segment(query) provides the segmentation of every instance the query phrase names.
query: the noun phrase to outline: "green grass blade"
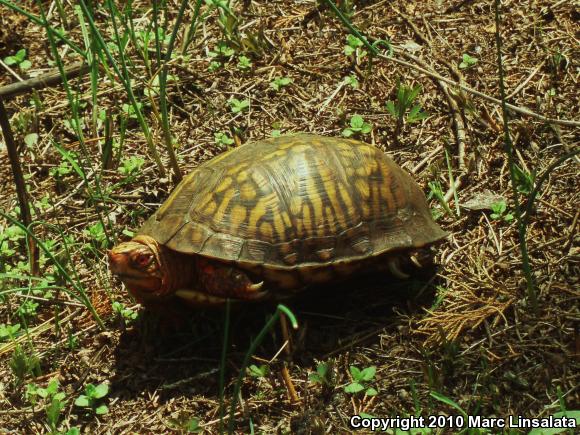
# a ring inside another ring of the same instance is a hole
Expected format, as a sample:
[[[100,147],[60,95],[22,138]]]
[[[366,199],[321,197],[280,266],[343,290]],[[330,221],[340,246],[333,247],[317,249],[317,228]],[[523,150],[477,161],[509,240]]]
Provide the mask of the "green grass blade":
[[[514,202],[514,209],[518,225],[519,243],[522,260],[522,268],[527,284],[527,294],[533,310],[537,314],[538,306],[537,295],[529,258],[528,253],[526,239],[526,223],[523,219],[519,199],[519,195],[516,177],[516,165],[514,155],[514,151],[509,128],[509,123],[504,78],[504,74],[502,56],[501,52],[502,48],[502,42],[500,32],[500,9],[499,0],[494,0],[495,12],[495,34],[499,80],[499,84],[501,99],[502,115],[504,127],[504,145],[505,153],[507,154]]]
[[[263,340],[268,332],[272,329],[282,313],[288,316],[288,317],[294,329],[298,328],[298,324],[294,315],[288,308],[281,304],[279,304],[275,312],[253,341],[245,355],[235,386],[232,401],[230,408],[228,427],[228,433],[233,433],[235,411],[240,393],[242,384],[250,359],[255,352],[257,348]]]
[[[120,57],[122,61],[122,67],[125,74],[123,74],[114,59],[94,21],[94,20],[84,0],[79,0],[79,3],[84,13],[92,33],[98,44],[105,54],[109,62],[113,68],[119,80],[124,87],[131,104],[134,109],[140,126],[146,139],[148,148],[159,170],[160,176],[165,176],[166,171],[161,161],[147,124],[139,107],[136,99],[131,87],[129,78],[126,66],[122,52],[115,15],[116,9],[110,0],[106,2],[111,12],[111,18],[117,43],[119,44]]]

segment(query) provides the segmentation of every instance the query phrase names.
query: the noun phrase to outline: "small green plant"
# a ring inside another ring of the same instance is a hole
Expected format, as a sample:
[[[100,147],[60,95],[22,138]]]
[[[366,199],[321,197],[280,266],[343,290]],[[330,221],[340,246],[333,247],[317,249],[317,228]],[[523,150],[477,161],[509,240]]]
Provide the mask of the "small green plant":
[[[137,113],[134,106],[131,104],[124,103],[122,106],[122,110],[127,117],[131,119],[138,119]],[[143,103],[139,102],[136,103],[138,110],[142,110]]]
[[[375,396],[378,394],[377,390],[369,385],[375,376],[376,372],[376,367],[372,366],[365,368],[361,370],[354,365],[350,366],[350,371],[352,378],[352,382],[345,387],[344,390],[346,393],[355,394],[363,392],[368,396]]]
[[[23,301],[17,309],[16,314],[22,318],[29,320],[36,317],[37,311],[39,304],[30,299],[26,299],[28,300]]]
[[[414,123],[425,119],[428,115],[422,108],[420,104],[414,104],[415,99],[417,98],[422,89],[421,85],[411,87],[398,83],[396,101],[388,101],[386,104],[386,109],[392,116],[396,118],[395,138],[398,142],[399,135],[404,124]]]
[[[232,113],[236,114],[241,112],[249,108],[251,102],[247,99],[241,100],[234,98],[233,98],[229,100],[229,102]]]
[[[137,40],[140,44],[142,49],[146,51],[149,46],[151,41],[155,40],[155,31],[146,31],[142,30],[140,31],[136,31],[135,34]],[[163,28],[158,28],[157,34],[161,45],[166,47],[169,43],[171,35],[170,33],[166,34]],[[118,52],[118,47],[114,44],[116,48]]]
[[[258,378],[264,378],[268,375],[270,371],[268,366],[263,364],[263,365],[258,366],[254,365],[250,365],[247,369],[248,373],[251,377]]]
[[[181,431],[188,433],[198,433],[202,431],[202,429],[199,424],[199,420],[196,418],[183,412],[179,412],[176,416],[171,417],[168,419],[169,427],[176,430]]]
[[[365,122],[362,116],[358,115],[353,115],[350,120],[350,127],[343,129],[342,135],[346,137],[350,137],[356,134],[367,134],[371,132],[372,128],[371,124]]]
[[[112,308],[115,313],[119,315],[119,317],[123,319],[125,321],[130,322],[138,318],[138,312],[124,306],[125,305],[119,302],[115,301],[112,304]]]
[[[48,383],[47,388],[42,388],[35,384],[28,384],[26,389],[25,396],[32,405],[35,405],[42,400],[45,405],[45,410],[48,424],[52,431],[52,432],[56,432],[60,417],[61,412],[64,408],[66,403],[65,398],[65,392],[58,392],[59,386],[58,379],[54,378]]]
[[[18,324],[11,325],[9,324],[0,324],[0,342],[4,341],[8,339],[12,339],[16,337],[22,325]]]
[[[511,222],[514,218],[513,214],[509,213],[506,213],[507,209],[507,205],[505,201],[501,201],[491,205],[492,212],[490,216],[493,220],[503,220],[507,222]]]
[[[311,373],[308,377],[311,382],[325,386],[332,386],[332,372],[329,364],[325,363],[318,363],[315,373]]]
[[[67,334],[67,346],[69,350],[73,350],[77,349],[79,345],[79,341],[78,337],[74,335],[73,329],[69,329],[68,333]]]
[[[469,55],[465,53],[462,57],[462,60],[459,64],[459,69],[466,69],[470,68],[476,64],[477,64],[478,60],[478,59]]]
[[[119,168],[118,169],[120,173],[126,176],[129,176],[139,172],[145,162],[144,158],[137,156],[131,156],[131,157],[123,159]]]
[[[4,256],[9,257],[13,256],[17,252],[11,248],[25,238],[25,232],[19,227],[15,225],[12,225],[4,228],[0,225],[0,256]]]
[[[83,231],[84,235],[90,239],[92,243],[101,249],[106,248],[107,242],[107,238],[102,222],[98,221]]]
[[[270,84],[270,85],[275,91],[279,91],[284,87],[288,85],[292,82],[292,79],[287,77],[276,77]]]
[[[356,59],[362,59],[367,55],[367,51],[361,48],[365,46],[363,42],[357,37],[351,34],[349,34],[346,39],[347,43],[344,48],[344,54],[348,56],[352,56],[354,55]]]
[[[39,136],[38,135],[37,133],[29,133],[24,137],[24,141],[26,145],[29,148],[33,148],[36,144],[37,146]]]
[[[238,59],[237,68],[241,70],[247,70],[251,68],[252,64],[251,59],[243,55],[240,55]]]
[[[357,78],[354,74],[350,74],[352,75],[346,76],[344,78],[344,83],[354,89],[358,89],[359,87],[359,82]]]
[[[183,428],[186,432],[191,433],[197,433],[202,431],[202,429],[199,424],[199,422],[197,418],[190,418],[186,423]]]
[[[49,174],[54,178],[61,179],[67,175],[71,174],[73,171],[73,169],[71,165],[68,161],[64,160],[58,166],[54,167],[49,170]]]
[[[218,70],[222,66],[221,62],[215,61],[211,61],[209,65],[208,66],[208,71],[210,72],[214,72]]]
[[[101,400],[108,394],[109,388],[107,384],[102,383],[96,386],[92,384],[87,384],[85,387],[85,394],[81,394],[74,402],[76,406],[89,409],[97,415],[102,415],[108,413],[108,407],[104,404],[100,404]]]
[[[223,132],[215,132],[214,135],[215,143],[227,149],[230,145],[234,144],[234,141],[227,133]]]
[[[225,41],[219,41],[214,50],[209,50],[208,54],[211,58],[222,59],[226,59],[232,57],[235,53],[234,49],[232,49]]]
[[[344,0],[337,2],[337,5],[342,14],[347,18],[351,18],[354,14],[355,8],[355,4],[354,0]]]
[[[517,186],[517,190],[521,193],[525,195],[529,195],[533,189],[535,181],[535,175],[526,171],[522,169],[517,165],[514,166],[515,174],[515,179]]]
[[[552,69],[555,72],[563,71],[567,69],[570,63],[568,57],[562,52],[558,49],[550,58],[550,61]]]
[[[27,376],[31,374],[36,375],[40,375],[40,362],[38,358],[35,354],[26,352],[20,345],[16,345],[13,353],[9,361],[9,366],[12,372],[16,377],[18,385],[22,384]]]
[[[437,199],[447,214],[451,215],[452,217],[453,213],[450,208],[445,198],[441,185],[438,181],[434,181],[427,183],[430,190],[428,197],[429,200],[433,198]]]
[[[30,69],[32,65],[30,61],[26,59],[26,53],[27,55],[26,49],[20,49],[14,55],[6,57],[3,61],[8,65],[16,65],[22,70],[26,70]]]

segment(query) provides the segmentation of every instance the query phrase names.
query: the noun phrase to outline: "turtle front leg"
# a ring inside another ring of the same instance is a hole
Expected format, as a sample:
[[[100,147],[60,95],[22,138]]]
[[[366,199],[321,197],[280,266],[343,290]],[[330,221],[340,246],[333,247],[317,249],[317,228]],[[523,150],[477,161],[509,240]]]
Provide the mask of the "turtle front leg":
[[[245,272],[232,265],[210,260],[202,257],[197,259],[198,275],[197,284],[199,291],[212,297],[248,300],[254,300],[263,298],[268,292],[261,290],[264,282],[255,283],[249,278]]]

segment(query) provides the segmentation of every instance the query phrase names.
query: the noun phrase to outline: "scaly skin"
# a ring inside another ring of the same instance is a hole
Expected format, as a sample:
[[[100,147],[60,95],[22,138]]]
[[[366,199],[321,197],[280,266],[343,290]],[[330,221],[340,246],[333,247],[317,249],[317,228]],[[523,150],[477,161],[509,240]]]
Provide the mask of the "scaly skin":
[[[138,236],[128,242],[123,242],[107,252],[111,272],[119,278],[138,302],[149,304],[176,296],[182,298],[192,305],[215,305],[224,303],[227,298],[248,300],[260,298],[265,293],[259,291],[261,284],[254,284],[244,272],[231,265],[196,256],[177,253],[159,244],[150,236]]]

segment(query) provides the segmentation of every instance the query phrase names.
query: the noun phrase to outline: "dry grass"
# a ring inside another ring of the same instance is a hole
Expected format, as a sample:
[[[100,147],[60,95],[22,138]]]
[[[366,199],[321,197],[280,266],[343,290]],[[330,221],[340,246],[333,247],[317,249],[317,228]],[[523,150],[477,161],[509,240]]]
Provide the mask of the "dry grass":
[[[255,429],[267,433],[341,433],[349,431],[348,417],[358,411],[380,416],[455,412],[428,395],[435,390],[456,401],[467,412],[485,415],[548,416],[560,410],[559,393],[569,409],[579,409],[579,334],[578,161],[568,160],[551,175],[535,206],[528,231],[529,250],[541,304],[536,316],[527,305],[515,223],[491,219],[489,211],[462,209],[459,217],[447,214],[434,199],[431,203],[441,216],[438,221],[452,235],[436,248],[437,275],[404,282],[353,282],[301,296],[290,304],[302,323],[289,369],[301,403],[291,405],[279,374],[282,356],[273,361],[282,340],[274,334],[257,352],[255,363],[269,362],[271,375],[245,380],[236,431],[248,433],[250,417]],[[253,57],[253,69],[241,73],[234,60],[215,72],[208,72],[208,53],[222,37],[213,12],[200,28],[187,61],[172,64],[170,73],[179,78],[168,89],[171,129],[177,141],[180,166],[185,172],[224,150],[214,142],[214,132],[226,132],[243,142],[270,136],[272,130],[305,131],[338,137],[354,113],[373,124],[372,134],[361,138],[389,152],[428,191],[428,181],[440,181],[444,194],[450,186],[443,148],[448,140],[454,176],[462,178],[458,193],[460,205],[488,189],[512,203],[508,166],[503,151],[500,108],[469,95],[449,90],[456,112],[453,116],[439,82],[384,60],[357,62],[343,54],[346,33],[329,11],[316,12],[314,2],[254,1],[236,5],[244,34],[262,34],[263,54]],[[125,327],[111,311],[111,300],[133,305],[120,286],[109,278],[100,246],[95,254],[82,248],[92,243],[85,230],[97,221],[97,208],[114,222],[116,230],[135,229],[165,200],[174,184],[158,177],[137,124],[130,121],[123,157],[142,156],[147,162],[131,181],[115,170],[102,170],[102,184],[110,192],[107,201],[94,204],[74,173],[57,182],[48,172],[62,161],[50,140],[58,140],[66,149],[78,151],[78,139],[62,122],[71,116],[64,91],[58,87],[39,91],[42,109],[34,111],[27,95],[7,103],[18,140],[33,131],[39,134],[38,144],[20,150],[31,196],[35,202],[48,195],[50,207],[37,210],[36,218],[57,225],[76,242],[72,264],[109,330],[99,331],[89,313],[64,293],[40,302],[37,316],[30,319],[29,334],[18,337],[23,346],[31,344],[40,357],[42,375],[33,381],[42,386],[57,375],[69,401],[61,416],[65,426],[83,427],[87,433],[163,433],[175,427],[175,421],[196,417],[207,432],[219,432],[218,372],[222,332],[222,311],[192,313],[178,331],[161,336],[153,319],[140,319]],[[352,22],[374,38],[392,40],[401,59],[413,55],[442,74],[492,96],[499,96],[492,3],[477,0],[440,6],[443,2],[359,1]],[[571,1],[504,1],[503,29],[506,81],[511,102],[550,117],[578,119],[578,48],[576,26],[580,11]],[[529,117],[513,116],[511,124],[519,167],[539,174],[566,152],[578,147],[578,129],[546,125]],[[8,366],[15,342],[0,342],[0,430],[31,434],[47,431],[43,409],[30,407]],[[35,74],[48,70],[48,44],[37,26],[27,25],[0,5],[0,59],[26,46]],[[243,355],[273,307],[253,307],[233,312],[233,336],[226,372],[227,404]],[[393,139],[395,123],[385,109],[385,101],[395,99],[397,81],[423,85],[420,102],[430,116],[426,121],[404,127],[398,147]],[[86,383],[110,383],[107,416],[86,416],[72,403]],[[350,365],[377,367],[377,398],[354,398],[344,392]],[[114,134],[119,135],[117,115],[126,99],[122,88],[100,81],[99,102],[113,116]],[[17,203],[5,149],[0,147],[0,208],[12,211]],[[333,366],[334,386],[322,387],[307,380],[319,361]],[[23,299],[11,294],[0,307],[0,323],[19,323],[15,311]],[[141,94],[149,79],[145,68],[130,47],[126,52],[135,59],[135,89]],[[73,81],[87,105],[82,112],[89,127],[91,114],[88,77]],[[87,143],[96,170],[103,133],[102,127]],[[250,99],[250,110],[232,115],[227,99]],[[147,118],[157,143],[163,143],[161,126],[148,108]],[[26,259],[24,251],[0,259],[0,271]],[[464,52],[478,58],[477,64],[466,70],[456,69]],[[269,82],[282,75],[293,82],[276,93]],[[359,90],[340,83],[350,73],[359,77]],[[16,80],[0,66],[0,85]],[[81,43],[80,29],[72,23],[69,37]],[[458,148],[454,115],[466,143]],[[57,236],[43,226],[39,235],[46,240]],[[67,345],[69,332],[79,341],[72,350]],[[0,289],[17,285],[16,280],[5,280]],[[553,61],[558,53],[565,56],[560,64]],[[25,2],[30,11],[37,11],[33,3]],[[42,273],[54,272],[48,263]]]

